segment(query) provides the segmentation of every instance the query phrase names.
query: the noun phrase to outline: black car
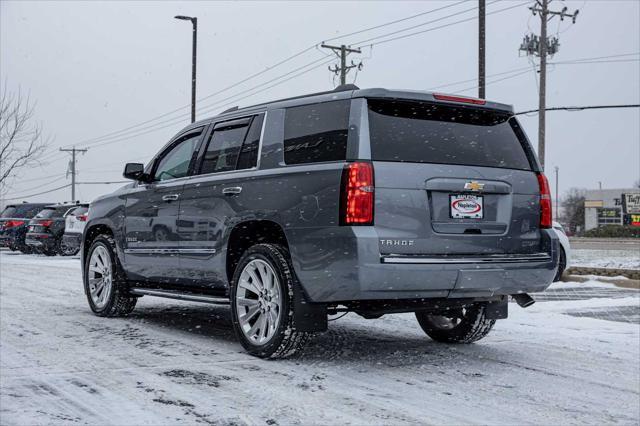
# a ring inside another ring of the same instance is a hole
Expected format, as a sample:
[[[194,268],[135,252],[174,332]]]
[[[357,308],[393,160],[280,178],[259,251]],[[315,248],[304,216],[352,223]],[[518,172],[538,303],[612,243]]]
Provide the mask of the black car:
[[[18,250],[24,253],[30,253],[32,248],[25,244],[25,237],[27,232],[28,222],[32,218],[46,206],[52,203],[26,203],[7,205],[0,215],[0,247],[7,247],[14,252]]]
[[[58,254],[66,255],[70,255],[74,254],[63,244],[63,237],[65,229],[65,217],[78,208],[78,204],[60,204],[58,205],[51,205],[44,208],[30,221],[25,239],[26,244],[31,247],[34,251],[50,256]]]

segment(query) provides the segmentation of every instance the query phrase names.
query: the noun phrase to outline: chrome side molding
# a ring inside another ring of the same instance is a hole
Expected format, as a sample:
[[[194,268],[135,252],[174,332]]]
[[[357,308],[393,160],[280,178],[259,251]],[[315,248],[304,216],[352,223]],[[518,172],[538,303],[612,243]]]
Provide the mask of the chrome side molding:
[[[393,254],[381,257],[381,263],[392,264],[471,264],[494,263],[540,262],[543,262],[552,260],[551,256],[546,253],[534,253],[532,254],[515,254],[511,255],[507,254],[495,255],[467,256],[428,256],[406,255]]]

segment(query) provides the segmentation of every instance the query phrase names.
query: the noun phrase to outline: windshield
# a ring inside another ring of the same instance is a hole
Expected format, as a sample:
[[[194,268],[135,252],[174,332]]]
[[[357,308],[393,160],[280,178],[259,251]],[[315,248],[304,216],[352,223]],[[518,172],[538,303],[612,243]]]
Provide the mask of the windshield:
[[[531,170],[531,165],[524,148],[524,137],[519,130],[517,122],[508,113],[464,107],[454,107],[424,102],[369,99],[370,140],[373,160],[386,161],[469,165],[527,170]]]

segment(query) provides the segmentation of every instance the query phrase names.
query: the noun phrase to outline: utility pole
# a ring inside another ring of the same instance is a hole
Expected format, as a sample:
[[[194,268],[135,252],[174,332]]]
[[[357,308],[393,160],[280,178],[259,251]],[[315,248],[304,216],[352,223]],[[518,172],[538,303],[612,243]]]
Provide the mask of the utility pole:
[[[363,65],[362,62],[355,64],[352,60],[350,65],[346,65],[346,58],[348,54],[353,53],[362,53],[360,49],[355,49],[345,46],[347,45],[335,46],[327,45],[323,43],[320,47],[330,49],[339,57],[340,61],[340,68],[336,64],[334,68],[328,67],[329,70],[337,75],[340,74],[340,85],[346,85],[346,75],[350,69],[355,68],[361,70]]]
[[[485,81],[486,71],[486,65],[485,61],[486,55],[485,45],[486,35],[486,7],[485,0],[479,0],[479,54],[478,58],[479,62],[479,89],[478,96],[481,100],[486,98],[485,88],[486,80]]]
[[[559,217],[559,167],[555,165],[555,192],[556,198],[555,196],[556,214],[556,221]]]
[[[74,147],[70,149],[66,149],[60,148],[60,151],[65,152],[71,152],[72,158],[70,165],[71,181],[71,191],[72,189],[71,201],[74,202],[76,201],[75,195],[76,175],[76,153],[81,153],[83,154],[87,152],[87,149],[76,149],[74,145]]]
[[[179,15],[174,17],[175,19],[191,21],[193,29],[192,30],[192,80],[191,84],[192,88],[191,99],[191,123],[195,122],[196,110],[196,74],[197,52],[197,17],[191,17]]]
[[[539,15],[541,23],[540,37],[534,34],[526,35],[521,45],[519,50],[526,52],[527,55],[535,55],[540,57],[539,82],[539,111],[538,146],[538,156],[542,167],[544,170],[545,158],[545,142],[546,116],[545,112],[546,106],[546,79],[547,55],[552,56],[558,52],[560,44],[558,38],[554,37],[550,39],[547,36],[547,23],[556,16],[559,16],[562,21],[565,18],[571,18],[574,24],[580,10],[577,10],[572,14],[567,13],[567,6],[560,11],[550,11],[548,7],[552,0],[536,0],[536,5],[529,8],[534,16]]]

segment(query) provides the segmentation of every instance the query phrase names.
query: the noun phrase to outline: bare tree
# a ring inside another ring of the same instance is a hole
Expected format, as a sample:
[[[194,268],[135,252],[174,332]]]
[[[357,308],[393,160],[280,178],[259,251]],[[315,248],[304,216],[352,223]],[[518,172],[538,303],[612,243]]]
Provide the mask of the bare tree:
[[[43,135],[41,125],[34,120],[34,107],[28,98],[23,97],[20,91],[16,93],[8,93],[6,81],[0,94],[0,191],[7,183],[9,178],[13,177],[21,168],[38,163],[38,159],[46,148],[48,141]]]
[[[571,232],[574,233],[579,229],[584,229],[585,221],[585,190],[578,188],[570,188],[565,194],[563,198],[562,205],[564,212],[566,221]]]

